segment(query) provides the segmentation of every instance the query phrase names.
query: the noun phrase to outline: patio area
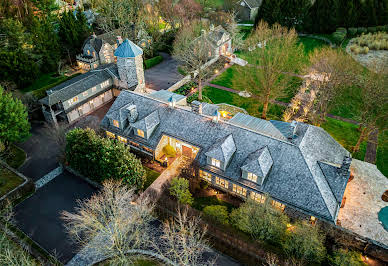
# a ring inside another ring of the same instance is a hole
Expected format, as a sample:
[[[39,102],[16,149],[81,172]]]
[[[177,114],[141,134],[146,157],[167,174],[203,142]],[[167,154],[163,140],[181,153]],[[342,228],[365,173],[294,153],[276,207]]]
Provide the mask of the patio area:
[[[354,175],[354,179],[348,182],[345,192],[346,201],[344,207],[340,209],[338,217],[338,224],[345,228],[353,231],[358,234],[369,238],[384,244],[388,246],[388,233],[383,227],[381,223],[378,219],[378,214],[381,209],[388,206],[388,202],[382,201],[382,196],[384,192],[388,187],[388,179],[379,171],[375,165],[357,160],[354,159],[351,166],[351,170]]]

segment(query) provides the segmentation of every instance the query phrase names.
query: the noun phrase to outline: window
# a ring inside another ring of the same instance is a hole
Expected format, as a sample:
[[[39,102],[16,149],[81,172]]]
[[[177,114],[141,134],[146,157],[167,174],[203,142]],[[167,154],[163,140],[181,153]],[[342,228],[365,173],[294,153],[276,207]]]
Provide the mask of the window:
[[[122,142],[126,144],[127,144],[127,139],[123,137],[119,136],[117,136],[117,139]]]
[[[87,50],[87,54],[90,55],[90,50]]]
[[[109,84],[109,80],[105,81],[100,84],[101,88],[104,88],[108,86]]]
[[[143,150],[149,153],[153,154],[153,150],[145,146],[141,147],[143,148]]]
[[[131,146],[139,148],[141,146],[139,144],[131,141],[130,144]]]
[[[144,131],[139,129],[137,129],[137,135],[144,138]]]
[[[85,97],[88,96],[88,91],[86,91],[81,94]]]
[[[246,192],[248,191],[244,188],[235,184],[233,184],[233,192],[234,192],[241,195],[246,196]]]
[[[68,104],[71,105],[77,102],[78,100],[78,96],[77,96],[73,98],[69,100],[68,99]]]
[[[264,203],[266,199],[267,198],[263,195],[259,193],[253,192],[251,190],[250,194],[250,198],[260,203]]]
[[[119,122],[117,120],[113,120],[113,124],[114,126],[119,128]]]
[[[283,211],[285,209],[285,205],[277,201],[273,200],[272,201],[272,205],[277,208]]]
[[[107,131],[106,132],[106,133],[109,138],[113,138],[114,139],[115,138],[115,134],[111,132]]]
[[[216,167],[220,168],[220,161],[216,159],[212,158],[211,160],[211,164]]]
[[[316,225],[315,224],[317,220],[317,218],[313,216],[311,216],[310,218],[310,222],[312,225]]]
[[[81,107],[79,107],[77,108],[80,116],[81,116],[85,113],[83,113],[83,108]]]
[[[222,187],[227,188],[228,188],[228,181],[227,181],[224,179],[217,177],[216,178],[216,184]]]
[[[257,175],[256,175],[252,173],[248,173],[247,175],[247,179],[253,182],[257,182]]]
[[[96,87],[93,87],[92,90],[92,92],[95,92],[96,91]]]
[[[206,181],[210,182],[211,184],[212,179],[212,175],[210,173],[200,170],[199,173],[200,173],[200,177]]]

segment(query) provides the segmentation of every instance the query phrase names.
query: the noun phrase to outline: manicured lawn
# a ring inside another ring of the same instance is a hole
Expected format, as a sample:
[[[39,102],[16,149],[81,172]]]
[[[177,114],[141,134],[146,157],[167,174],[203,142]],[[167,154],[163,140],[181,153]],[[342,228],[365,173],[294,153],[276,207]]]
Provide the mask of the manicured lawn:
[[[220,75],[211,81],[210,83],[222,86],[236,90],[240,90],[240,88],[234,88],[233,85],[233,79],[235,75],[237,75],[238,68],[242,68],[242,66],[234,65],[227,69]]]
[[[255,116],[260,118],[262,109],[262,104],[259,103],[257,99],[253,98],[245,98],[233,93],[215,88],[206,86],[203,90],[203,95],[209,97],[214,104],[225,103],[240,107],[246,110],[250,115]],[[285,108],[285,107],[277,105],[270,104],[269,109],[268,118],[280,120]]]
[[[344,89],[344,91],[342,95],[336,99],[335,107],[331,110],[330,109],[330,113],[335,115],[354,120],[359,121],[360,109],[362,101],[360,88],[358,87],[349,87]]]
[[[150,186],[160,175],[160,173],[151,169],[147,167],[144,167],[144,168],[146,171],[146,180],[144,186],[144,190]]]
[[[14,145],[11,145],[9,148],[9,155],[7,155],[6,159],[6,163],[10,166],[16,169],[20,167],[24,162],[26,158],[26,154],[23,150],[18,147]]]
[[[307,37],[299,37],[299,43],[303,44],[305,53],[307,55],[316,49],[319,48],[329,45],[327,43],[321,40],[316,39]]]
[[[20,177],[16,175],[12,172],[5,168],[1,166],[0,167],[0,197],[4,195],[10,191],[24,182],[24,180]]]
[[[357,142],[360,132],[357,130],[358,126],[353,124],[337,120],[331,118],[327,118],[327,122],[321,125],[331,136],[345,148],[351,153],[353,147]],[[355,154],[354,153],[352,157],[360,160],[364,160],[366,149],[366,140],[360,145],[360,151]]]
[[[230,212],[236,207],[231,204],[218,199],[216,196],[210,196],[206,197],[194,197],[194,201],[192,205],[192,207],[198,210],[202,211],[206,206],[215,205],[219,205],[226,206],[228,209],[229,214]]]
[[[388,130],[384,132],[379,134],[378,139],[378,145],[376,161],[377,168],[388,178]]]

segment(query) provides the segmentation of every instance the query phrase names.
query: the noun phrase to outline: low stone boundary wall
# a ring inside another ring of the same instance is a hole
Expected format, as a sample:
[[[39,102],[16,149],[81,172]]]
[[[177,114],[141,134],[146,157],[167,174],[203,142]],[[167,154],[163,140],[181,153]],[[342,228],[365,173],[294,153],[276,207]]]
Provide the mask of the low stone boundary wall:
[[[26,195],[35,191],[35,183],[29,178],[25,176],[1,160],[0,161],[0,165],[5,168],[12,172],[16,175],[22,178],[24,181],[23,183],[7,193],[0,198],[0,209],[5,206],[8,200],[11,202],[18,200],[22,198]]]

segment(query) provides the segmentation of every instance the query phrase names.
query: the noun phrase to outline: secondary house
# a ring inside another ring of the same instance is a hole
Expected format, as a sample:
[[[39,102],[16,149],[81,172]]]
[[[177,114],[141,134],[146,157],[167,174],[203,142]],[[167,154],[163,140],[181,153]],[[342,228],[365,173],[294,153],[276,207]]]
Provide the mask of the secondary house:
[[[237,8],[237,14],[239,19],[243,21],[254,21],[258,13],[258,11],[262,3],[262,0],[241,0],[236,2]]]
[[[102,121],[101,126],[108,136],[129,145],[131,149],[149,156],[158,161],[164,161],[163,147],[168,144],[174,147],[178,156],[184,155],[197,161],[198,169],[197,174],[213,186],[244,199],[250,198],[263,203],[267,194],[272,198],[272,204],[288,214],[314,221],[318,219],[335,224],[343,198],[344,191],[350,175],[349,169],[351,161],[350,153],[321,128],[299,122],[267,121],[238,112],[230,119],[223,119],[219,110],[221,106],[195,101],[189,107],[184,96],[165,91],[156,92],[149,94],[127,91],[122,91]]]

